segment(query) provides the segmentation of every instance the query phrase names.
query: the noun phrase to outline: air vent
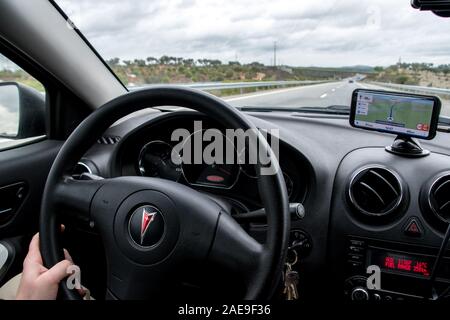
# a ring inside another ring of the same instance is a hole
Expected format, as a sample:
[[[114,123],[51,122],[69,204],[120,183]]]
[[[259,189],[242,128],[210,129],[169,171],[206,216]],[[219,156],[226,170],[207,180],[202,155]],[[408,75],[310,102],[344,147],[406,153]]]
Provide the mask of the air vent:
[[[402,202],[403,196],[403,191],[400,179],[396,174],[389,170],[381,167],[369,167],[358,172],[351,181],[349,188],[349,200],[358,212],[362,213],[367,216],[377,216],[375,217],[385,216],[395,211]]]
[[[436,180],[432,185],[430,189],[429,196],[429,203],[430,207],[433,212],[441,221],[446,223],[450,222],[450,174],[447,173]]]
[[[98,145],[99,144],[108,145],[113,145],[119,142],[121,138],[117,136],[103,136],[97,140]]]

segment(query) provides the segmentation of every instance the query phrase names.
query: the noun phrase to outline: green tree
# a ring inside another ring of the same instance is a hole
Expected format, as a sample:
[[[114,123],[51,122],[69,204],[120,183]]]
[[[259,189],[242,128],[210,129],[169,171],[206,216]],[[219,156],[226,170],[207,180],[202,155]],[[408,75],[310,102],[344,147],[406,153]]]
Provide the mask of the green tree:
[[[409,81],[409,77],[405,75],[401,75],[399,76],[395,79],[396,84],[397,83],[400,84],[405,84]]]
[[[195,62],[194,60],[189,58],[190,59],[185,59],[183,60],[183,64],[187,66],[192,66],[196,63]]]
[[[135,59],[134,62],[134,64],[138,66],[139,67],[147,66],[146,65],[146,61],[142,59]]]
[[[385,69],[381,66],[376,66],[374,69],[375,72],[379,72],[378,73],[383,71]]]
[[[228,70],[227,72],[226,70],[225,76],[227,79],[228,80],[232,80],[234,75],[234,74],[232,70]]]
[[[109,66],[114,67],[118,65],[119,65],[120,61],[120,59],[116,57],[117,58],[113,58],[106,61]]]
[[[161,58],[160,56],[159,63],[164,65],[169,64],[169,63],[171,60],[171,58],[169,56],[165,55],[164,54]]]
[[[154,57],[149,57],[145,60],[147,60],[148,64],[156,64],[160,61],[156,58]]]
[[[209,60],[209,65],[214,66],[218,66],[222,65],[222,62],[219,60]]]
[[[168,63],[171,64],[177,64],[177,58],[175,57],[169,56],[168,59],[169,59]]]

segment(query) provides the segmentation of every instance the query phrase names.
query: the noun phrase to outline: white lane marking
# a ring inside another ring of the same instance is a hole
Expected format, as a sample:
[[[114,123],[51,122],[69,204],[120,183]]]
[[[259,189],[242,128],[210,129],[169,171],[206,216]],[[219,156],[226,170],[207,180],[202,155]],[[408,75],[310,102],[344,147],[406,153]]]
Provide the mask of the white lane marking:
[[[282,93],[299,90],[305,88],[307,88],[313,86],[319,86],[323,84],[318,84],[316,85],[309,85],[296,87],[284,89],[277,90],[275,91],[267,92],[256,94],[248,95],[240,97],[230,98],[224,100],[228,102],[229,102],[247,99],[259,97],[276,94]],[[324,85],[326,84],[330,84],[328,83],[324,83]]]
[[[330,91],[335,92],[337,90],[334,88]]]
[[[327,97],[328,94],[326,93],[323,94],[319,97],[322,99],[326,97]]]

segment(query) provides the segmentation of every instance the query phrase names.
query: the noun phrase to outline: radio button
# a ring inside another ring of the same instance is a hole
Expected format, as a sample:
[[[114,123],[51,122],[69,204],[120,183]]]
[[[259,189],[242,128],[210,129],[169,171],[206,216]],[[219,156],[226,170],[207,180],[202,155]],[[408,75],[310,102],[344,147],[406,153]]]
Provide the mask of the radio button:
[[[356,246],[351,245],[350,247],[349,245],[349,251],[352,253],[360,254],[364,253],[364,248]]]
[[[363,263],[362,262],[348,261],[347,262],[347,263],[350,269],[354,271],[360,271],[362,269],[363,265]]]
[[[378,293],[374,293],[376,294],[373,294],[373,297],[375,301],[381,301],[381,297]]]
[[[349,261],[362,262],[363,260],[363,255],[355,254],[349,254],[348,257]]]
[[[351,293],[351,300],[354,301],[367,301],[370,299],[369,294],[367,290],[361,287],[357,287],[353,289]]]
[[[350,239],[350,243],[351,245],[360,247],[364,247],[365,243],[363,240]]]

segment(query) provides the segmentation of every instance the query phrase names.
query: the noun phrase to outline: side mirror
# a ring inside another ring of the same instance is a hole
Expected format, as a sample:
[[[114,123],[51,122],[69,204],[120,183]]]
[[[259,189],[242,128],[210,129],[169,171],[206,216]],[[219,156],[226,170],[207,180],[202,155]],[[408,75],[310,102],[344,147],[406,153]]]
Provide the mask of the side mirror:
[[[0,137],[10,139],[22,139],[37,136],[45,135],[45,96],[33,88],[14,82],[0,82]]]

